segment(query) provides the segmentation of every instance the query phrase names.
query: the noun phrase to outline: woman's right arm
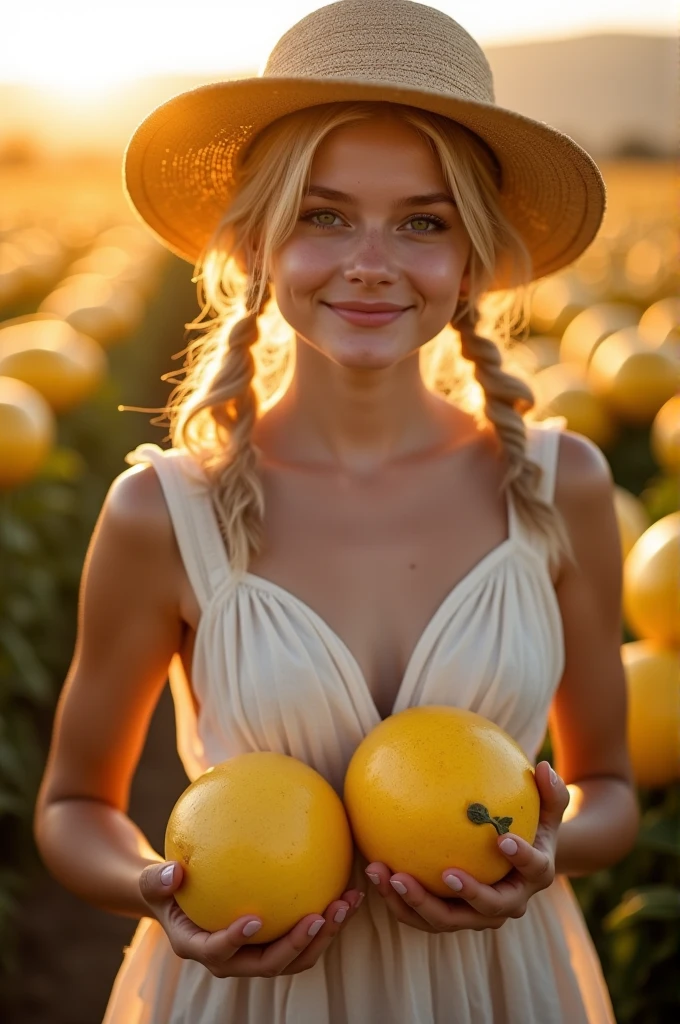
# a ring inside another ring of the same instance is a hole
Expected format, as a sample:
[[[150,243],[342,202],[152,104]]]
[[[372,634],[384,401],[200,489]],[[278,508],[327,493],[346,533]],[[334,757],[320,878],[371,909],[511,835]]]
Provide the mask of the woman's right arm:
[[[132,917],[153,916],[161,923],[177,956],[202,962],[215,976],[269,977],[298,973],[313,966],[358,909],[362,897],[358,890],[348,890],[321,913],[305,915],[285,936],[267,945],[243,946],[261,923],[251,913],[212,934],[199,929],[182,913],[173,895],[183,878],[180,866],[175,864],[167,881],[161,859],[127,814],[130,786],[154,709],[165,682],[170,661],[180,647],[182,628],[180,605],[181,560],[158,478],[151,467],[135,467],[117,477],[108,493],[88,550],[82,578],[76,647],[57,711],[53,739],[35,813],[35,838],[48,870],[62,885],[99,908]]]
[[[117,476],[108,492],[87,552],[81,583],[76,646],[56,714],[52,742],[36,808],[34,828],[37,845],[48,870],[64,887],[102,909],[133,917],[149,915],[149,907],[139,891],[139,876],[144,867],[162,860],[127,814],[130,786],[154,709],[164,686],[171,658],[180,647],[183,625],[180,613],[180,556],[158,478],[152,467],[135,467]]]

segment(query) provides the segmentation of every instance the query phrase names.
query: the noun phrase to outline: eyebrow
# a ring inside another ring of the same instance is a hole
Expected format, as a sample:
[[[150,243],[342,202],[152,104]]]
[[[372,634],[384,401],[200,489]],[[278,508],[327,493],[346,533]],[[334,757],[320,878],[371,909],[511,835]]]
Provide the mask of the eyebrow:
[[[443,192],[435,192],[416,195],[397,200],[392,203],[392,207],[396,209],[413,206],[431,205],[438,203],[448,203],[455,206],[455,201],[450,194]],[[310,185],[304,196],[313,196],[341,202],[350,203],[356,202],[356,198],[343,192],[317,185]]]

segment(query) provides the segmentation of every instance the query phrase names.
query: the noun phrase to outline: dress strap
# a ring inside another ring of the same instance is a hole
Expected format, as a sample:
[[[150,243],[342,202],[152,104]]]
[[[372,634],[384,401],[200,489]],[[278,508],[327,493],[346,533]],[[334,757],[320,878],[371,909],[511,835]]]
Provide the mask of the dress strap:
[[[535,462],[541,467],[543,474],[540,484],[540,495],[547,503],[552,504],[554,499],[557,469],[559,456],[560,436],[566,425],[566,419],[562,417],[553,417],[538,423],[532,423],[527,426],[527,453],[530,459]]]
[[[530,460],[540,466],[542,475],[539,486],[539,495],[547,504],[553,504],[559,455],[560,436],[566,425],[566,419],[562,417],[552,417],[543,421],[527,424],[527,435],[526,452]],[[509,494],[509,506],[510,534],[522,538],[532,546],[536,544],[536,539],[521,521],[515,507],[511,494]]]
[[[201,609],[205,608],[215,592],[231,579],[231,570],[210,494],[207,478],[189,451],[182,449],[162,449],[155,443],[143,443],[126,455],[124,460],[130,465],[151,464],[157,473],[168,508],[183,563]]]

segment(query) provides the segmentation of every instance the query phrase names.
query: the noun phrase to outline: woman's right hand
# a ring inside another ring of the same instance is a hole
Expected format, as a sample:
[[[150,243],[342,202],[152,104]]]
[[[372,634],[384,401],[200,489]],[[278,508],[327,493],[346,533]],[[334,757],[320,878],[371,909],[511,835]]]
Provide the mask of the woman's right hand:
[[[151,913],[163,927],[177,956],[202,963],[215,977],[272,977],[299,973],[312,967],[356,912],[365,895],[353,888],[327,907],[323,914],[310,914],[297,923],[291,931],[276,941],[263,945],[245,944],[247,937],[255,934],[262,924],[261,919],[253,915],[240,917],[226,928],[212,933],[201,929],[184,914],[173,896],[182,881],[182,866],[175,861],[147,866],[142,872],[139,883],[141,894]]]

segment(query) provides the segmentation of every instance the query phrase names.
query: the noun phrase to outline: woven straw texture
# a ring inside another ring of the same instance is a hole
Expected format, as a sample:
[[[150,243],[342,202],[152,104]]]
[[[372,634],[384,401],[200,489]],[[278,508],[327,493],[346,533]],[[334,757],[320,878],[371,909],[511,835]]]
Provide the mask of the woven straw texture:
[[[260,77],[214,83],[178,95],[152,112],[134,133],[126,152],[125,173],[128,195],[137,213],[171,251],[195,264],[228,205],[240,156],[256,134],[273,121],[301,108],[338,101],[385,101],[407,104],[449,117],[475,132],[493,150],[502,173],[501,198],[503,210],[522,235],[532,255],[535,279],[571,263],[593,241],[605,210],[605,184],[594,160],[575,142],[552,127],[495,105],[491,68],[481,48],[459,24],[439,10],[407,0],[341,0],[311,13],[286,32],[275,46]],[[493,287],[508,287],[507,269],[500,263]]]

